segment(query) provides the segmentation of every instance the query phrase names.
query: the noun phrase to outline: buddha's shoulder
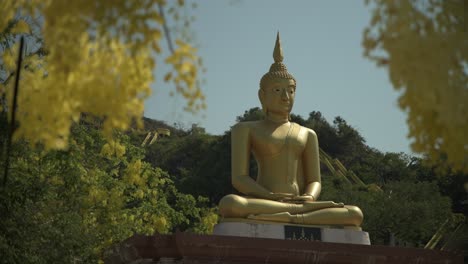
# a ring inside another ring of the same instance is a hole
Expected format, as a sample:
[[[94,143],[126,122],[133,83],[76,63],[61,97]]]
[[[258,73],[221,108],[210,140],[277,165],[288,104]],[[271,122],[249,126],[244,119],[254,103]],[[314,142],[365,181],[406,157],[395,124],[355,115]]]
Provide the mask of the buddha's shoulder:
[[[243,132],[241,131],[247,132],[260,126],[261,122],[262,121],[243,121],[245,122],[240,122],[233,126],[231,130],[234,133],[239,132]]]
[[[317,137],[316,133],[313,129],[303,126],[300,125],[296,123],[291,123],[294,125],[298,127],[299,127],[299,128],[301,132],[299,133],[303,133],[305,134],[309,137],[313,137],[315,138]]]

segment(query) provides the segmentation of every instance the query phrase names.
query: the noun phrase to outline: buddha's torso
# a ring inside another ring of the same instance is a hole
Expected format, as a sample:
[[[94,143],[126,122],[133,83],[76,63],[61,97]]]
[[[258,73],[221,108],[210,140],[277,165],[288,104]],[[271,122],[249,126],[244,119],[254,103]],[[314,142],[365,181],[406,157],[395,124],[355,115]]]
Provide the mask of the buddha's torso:
[[[307,130],[295,123],[286,123],[281,125],[263,121],[252,122],[250,132],[250,146],[258,165],[258,169],[257,182],[271,191],[277,193],[291,193],[299,196],[303,191],[304,187],[302,156],[307,140]]]

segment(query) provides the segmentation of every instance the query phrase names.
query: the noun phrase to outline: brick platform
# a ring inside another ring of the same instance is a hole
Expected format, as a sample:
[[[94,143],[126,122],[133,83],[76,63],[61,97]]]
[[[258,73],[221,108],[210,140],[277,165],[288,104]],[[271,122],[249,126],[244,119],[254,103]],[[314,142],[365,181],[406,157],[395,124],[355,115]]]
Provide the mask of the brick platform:
[[[170,235],[163,235],[145,236],[137,235],[130,238],[113,248],[105,262],[107,264],[138,263],[177,263],[181,264],[192,263],[234,263],[238,264],[245,263],[383,263],[442,263],[446,264],[457,263],[463,263],[463,256],[457,253],[424,249],[345,244],[313,241],[301,241],[259,238],[253,238],[210,235],[198,235],[186,233],[177,233]]]

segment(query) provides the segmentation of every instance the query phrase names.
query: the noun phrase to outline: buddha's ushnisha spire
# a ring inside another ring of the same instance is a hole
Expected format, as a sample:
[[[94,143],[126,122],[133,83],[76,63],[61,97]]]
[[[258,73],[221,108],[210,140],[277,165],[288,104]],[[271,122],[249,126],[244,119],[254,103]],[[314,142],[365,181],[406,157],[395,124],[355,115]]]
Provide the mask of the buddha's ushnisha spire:
[[[291,79],[295,81],[293,82],[296,82],[294,77],[288,72],[286,67],[284,63],[283,62],[284,57],[283,56],[283,52],[281,47],[280,36],[278,31],[274,49],[273,54],[274,63],[271,66],[269,70],[262,78],[260,82],[260,88],[264,87],[265,82],[272,79],[276,78],[285,79]]]
[[[273,53],[273,56],[274,60],[276,63],[280,63],[284,60],[283,53],[281,46],[279,31],[278,30],[275,46]]]

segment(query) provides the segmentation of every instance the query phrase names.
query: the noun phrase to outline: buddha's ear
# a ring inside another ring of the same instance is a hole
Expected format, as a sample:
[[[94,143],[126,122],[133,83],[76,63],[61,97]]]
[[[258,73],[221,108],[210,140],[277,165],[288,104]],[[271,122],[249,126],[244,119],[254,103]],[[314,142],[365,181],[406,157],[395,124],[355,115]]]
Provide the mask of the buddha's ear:
[[[264,99],[264,95],[265,97],[264,93],[265,93],[263,89],[259,89],[258,92],[258,96],[261,103],[263,106]]]
[[[263,89],[259,89],[258,91],[258,95],[260,102],[262,106],[262,110],[264,113],[265,115],[267,112],[267,110],[264,103],[264,99],[265,93]]]

